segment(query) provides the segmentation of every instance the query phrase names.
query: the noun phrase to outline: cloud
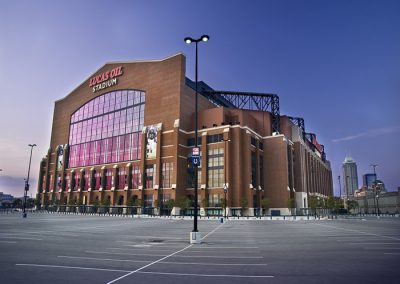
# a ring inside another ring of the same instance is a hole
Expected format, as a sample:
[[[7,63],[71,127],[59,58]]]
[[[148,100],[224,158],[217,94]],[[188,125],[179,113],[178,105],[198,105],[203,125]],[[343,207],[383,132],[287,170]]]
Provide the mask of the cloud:
[[[400,131],[400,127],[396,126],[394,127],[389,127],[373,129],[367,130],[367,131],[355,134],[340,138],[334,139],[333,138],[332,142],[337,143],[348,141],[364,137],[369,137],[398,132]]]

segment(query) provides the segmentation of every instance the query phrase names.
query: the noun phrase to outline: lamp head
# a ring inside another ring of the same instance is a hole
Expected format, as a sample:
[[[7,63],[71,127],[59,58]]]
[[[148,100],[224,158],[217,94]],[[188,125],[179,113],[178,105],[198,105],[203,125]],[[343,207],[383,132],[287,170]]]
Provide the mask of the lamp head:
[[[202,39],[200,40],[205,42],[209,40],[209,36],[207,35],[202,35],[200,39]]]
[[[187,37],[184,39],[185,43],[190,44],[194,41],[191,37]]]

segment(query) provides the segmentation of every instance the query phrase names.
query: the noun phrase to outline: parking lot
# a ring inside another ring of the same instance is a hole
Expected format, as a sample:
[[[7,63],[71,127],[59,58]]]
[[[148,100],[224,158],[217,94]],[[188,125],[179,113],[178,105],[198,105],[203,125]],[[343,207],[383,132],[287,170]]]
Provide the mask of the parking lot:
[[[287,221],[255,220],[230,220],[222,224],[215,220],[200,220],[198,225],[204,239],[202,244],[189,245],[189,234],[193,225],[192,220],[171,219],[49,214],[30,214],[24,220],[20,213],[0,214],[0,263],[1,283],[154,283],[158,282],[169,283],[327,283],[398,283],[400,276],[398,265],[400,258],[400,218],[374,218],[339,220]]]

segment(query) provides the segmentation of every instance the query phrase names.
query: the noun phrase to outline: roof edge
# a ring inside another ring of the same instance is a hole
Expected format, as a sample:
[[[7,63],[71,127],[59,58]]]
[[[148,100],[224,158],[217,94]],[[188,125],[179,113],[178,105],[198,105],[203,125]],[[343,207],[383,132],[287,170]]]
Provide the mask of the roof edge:
[[[161,59],[140,60],[118,61],[110,61],[105,63],[94,72],[91,73],[87,78],[83,80],[83,82],[76,87],[66,95],[63,97],[54,101],[56,103],[65,99],[71,94],[77,90],[80,87],[89,79],[96,73],[107,65],[114,64],[121,64],[140,63],[152,63],[165,61],[174,57],[182,55],[185,56],[184,53],[180,52],[175,54],[174,54]]]

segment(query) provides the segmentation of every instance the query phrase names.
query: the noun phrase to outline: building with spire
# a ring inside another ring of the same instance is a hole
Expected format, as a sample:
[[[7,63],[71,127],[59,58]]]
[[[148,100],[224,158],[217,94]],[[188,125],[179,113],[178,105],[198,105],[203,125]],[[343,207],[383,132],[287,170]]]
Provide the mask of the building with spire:
[[[357,166],[355,161],[350,156],[346,156],[344,161],[342,165],[343,173],[344,193],[346,197],[354,196],[354,192],[359,189],[358,188],[358,181]]]

